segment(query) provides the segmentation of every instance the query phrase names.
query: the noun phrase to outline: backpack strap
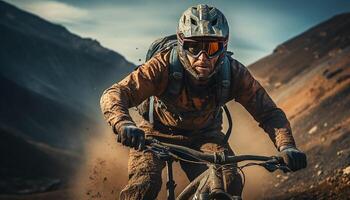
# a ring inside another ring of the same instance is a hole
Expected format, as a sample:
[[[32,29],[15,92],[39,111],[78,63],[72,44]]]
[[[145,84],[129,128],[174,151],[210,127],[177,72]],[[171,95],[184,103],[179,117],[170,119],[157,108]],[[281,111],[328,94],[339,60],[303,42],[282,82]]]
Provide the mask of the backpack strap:
[[[148,121],[151,122],[149,123],[153,125],[154,123],[154,96],[150,96],[152,97],[149,97],[149,106],[148,117]]]
[[[174,48],[172,48],[170,56],[169,75],[169,80],[167,88],[165,91],[164,96],[169,99],[174,97],[174,95],[178,95],[181,91],[181,90],[183,83],[184,73],[182,65],[179,60],[178,56],[177,49],[175,46]]]
[[[146,55],[146,62],[152,58],[156,54],[166,50],[172,49],[176,49],[177,43],[177,38],[176,34],[174,34],[156,40],[151,44]],[[147,120],[153,123],[154,119],[153,114],[154,105],[156,102],[155,97],[150,97],[142,102],[141,104],[137,106],[137,110],[139,111],[139,114]],[[178,80],[183,74],[181,67],[177,58],[177,54],[176,50],[172,50],[171,54],[170,65],[172,65],[168,68],[170,68],[169,73],[171,73],[169,82],[173,80]],[[176,83],[171,85],[178,85],[180,86],[169,87],[170,91],[168,95],[170,96],[179,93],[181,89],[181,83],[180,85]],[[139,66],[135,69],[136,70]]]
[[[229,57],[228,59],[228,55],[226,55],[221,62],[220,67],[218,74],[218,79],[220,86],[219,84],[218,91],[218,104],[221,106],[225,104],[228,101],[230,93],[231,85],[231,63]]]
[[[173,46],[170,53],[169,68],[169,78],[167,87],[162,95],[162,99],[167,100],[165,101],[170,101],[175,98],[173,97],[179,95],[181,91],[183,83],[183,76],[184,70],[178,58],[178,54],[177,51],[176,46]],[[154,111],[154,104],[155,100],[154,96],[151,96],[149,100],[150,101],[149,108],[149,121],[152,125],[154,123],[154,119],[153,115]],[[166,107],[164,103],[157,98],[156,104],[160,107],[164,106]]]

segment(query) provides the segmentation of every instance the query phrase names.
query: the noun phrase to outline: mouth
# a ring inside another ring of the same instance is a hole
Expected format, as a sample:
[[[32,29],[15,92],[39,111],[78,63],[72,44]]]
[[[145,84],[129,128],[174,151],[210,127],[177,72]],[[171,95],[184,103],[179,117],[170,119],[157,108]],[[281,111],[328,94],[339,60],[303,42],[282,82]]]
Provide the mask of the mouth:
[[[196,66],[195,69],[200,73],[208,73],[210,71],[208,67],[200,66]]]
[[[197,63],[199,64],[195,64],[194,67],[197,68],[209,68],[208,64],[206,63]]]
[[[202,76],[206,76],[210,74],[211,72],[211,68],[210,63],[206,62],[199,62],[195,63],[193,67],[198,74],[198,75]]]
[[[195,67],[197,68],[204,69],[208,69],[208,67],[202,65],[198,65],[198,66]]]

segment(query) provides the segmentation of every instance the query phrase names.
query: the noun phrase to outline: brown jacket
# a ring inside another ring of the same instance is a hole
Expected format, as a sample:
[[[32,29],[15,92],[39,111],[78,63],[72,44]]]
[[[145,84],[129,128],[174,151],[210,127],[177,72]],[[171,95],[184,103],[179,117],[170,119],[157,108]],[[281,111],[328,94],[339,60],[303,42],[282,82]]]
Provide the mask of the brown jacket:
[[[115,131],[119,132],[122,126],[126,124],[135,124],[129,114],[128,109],[138,105],[150,96],[154,96],[160,99],[167,86],[169,77],[168,67],[169,65],[170,51],[165,51],[158,54],[130,74],[118,83],[105,90],[101,98],[101,107],[105,118]],[[286,145],[296,146],[291,132],[290,124],[282,110],[278,108],[261,85],[252,76],[245,66],[234,59],[231,63],[232,80],[231,81],[231,92],[229,100],[235,100],[244,106],[269,136],[277,148]],[[190,132],[216,127],[221,128],[222,119],[220,114],[219,120],[217,120],[217,107],[215,91],[215,79],[213,87],[193,89],[193,86],[185,79],[185,83],[180,95],[174,98],[172,107],[183,112],[189,113],[201,110],[205,110],[199,115],[187,115],[181,118],[170,111],[155,105],[155,121],[167,127]]]

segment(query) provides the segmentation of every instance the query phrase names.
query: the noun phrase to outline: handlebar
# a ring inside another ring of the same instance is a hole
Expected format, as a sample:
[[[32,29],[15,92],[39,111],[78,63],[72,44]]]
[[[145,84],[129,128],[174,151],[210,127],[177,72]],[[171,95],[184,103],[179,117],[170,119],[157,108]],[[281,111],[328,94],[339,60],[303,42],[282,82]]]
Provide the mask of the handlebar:
[[[208,163],[224,165],[227,164],[238,163],[244,161],[266,161],[262,163],[254,163],[255,165],[259,165],[265,167],[268,171],[272,172],[276,170],[276,169],[280,169],[285,172],[291,171],[285,164],[282,157],[272,156],[243,155],[232,156],[228,156],[226,151],[221,152],[213,153],[212,154],[200,152],[187,147],[173,144],[159,142],[158,140],[154,139],[146,139],[146,145],[147,149],[156,153],[160,157],[167,158],[171,157],[174,159],[180,158],[184,155],[188,156],[198,161],[206,162]]]

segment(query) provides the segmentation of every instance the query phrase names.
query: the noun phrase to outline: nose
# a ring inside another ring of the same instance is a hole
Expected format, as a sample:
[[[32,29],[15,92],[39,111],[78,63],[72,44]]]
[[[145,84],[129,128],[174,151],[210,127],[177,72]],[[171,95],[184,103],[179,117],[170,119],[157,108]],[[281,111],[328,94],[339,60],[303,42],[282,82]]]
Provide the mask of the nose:
[[[204,52],[201,52],[198,58],[198,60],[200,60],[204,61],[208,59],[208,58],[207,54],[203,51]]]

